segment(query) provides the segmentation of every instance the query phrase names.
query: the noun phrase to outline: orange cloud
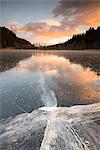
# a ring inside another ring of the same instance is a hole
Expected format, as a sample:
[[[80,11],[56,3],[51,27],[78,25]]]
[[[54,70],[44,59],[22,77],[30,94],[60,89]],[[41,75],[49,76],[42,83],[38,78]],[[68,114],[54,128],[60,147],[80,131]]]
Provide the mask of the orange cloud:
[[[87,16],[89,17],[86,17],[85,23],[90,26],[99,26],[100,24],[100,10],[96,10],[95,13],[94,13],[90,15]]]
[[[53,26],[61,26],[61,25],[60,21],[49,19],[50,20],[46,19],[48,20],[43,20],[40,22],[44,22],[48,24],[46,25]]]
[[[62,24],[66,23],[70,24],[70,25],[75,27],[79,25],[98,26],[100,25],[100,1],[95,0],[93,1],[83,1],[85,0],[79,1],[66,1],[60,0],[57,6],[53,11],[53,12],[56,17],[58,16],[62,16],[63,18]],[[67,21],[71,18],[74,18],[74,20],[72,20],[72,22]]]
[[[22,27],[19,23],[15,22],[14,22],[10,24],[9,24],[8,28],[9,28],[15,32],[18,33],[24,32],[22,33],[27,32],[32,32],[32,33],[40,36],[44,36],[52,38],[59,38],[67,36],[71,36],[76,33],[80,33],[75,29],[67,29],[67,25],[63,30],[62,27],[59,22],[51,21],[53,22],[46,23],[48,22],[33,23],[29,23]],[[54,25],[49,25],[51,24],[56,24]]]

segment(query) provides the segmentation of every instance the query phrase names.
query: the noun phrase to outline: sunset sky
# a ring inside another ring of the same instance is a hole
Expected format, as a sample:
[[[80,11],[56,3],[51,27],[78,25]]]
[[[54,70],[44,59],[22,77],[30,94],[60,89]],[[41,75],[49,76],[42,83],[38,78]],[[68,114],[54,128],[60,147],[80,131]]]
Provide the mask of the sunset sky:
[[[89,0],[91,1],[83,0],[77,0],[79,1],[73,0],[23,0],[3,0],[5,1],[0,1],[1,5],[0,12],[0,26],[4,26],[10,29],[17,34],[17,36],[25,39],[29,41],[33,44],[34,43],[47,44],[47,45],[56,43],[63,42],[71,38],[73,34],[83,33],[84,32],[91,27],[96,27],[100,26],[100,0]]]

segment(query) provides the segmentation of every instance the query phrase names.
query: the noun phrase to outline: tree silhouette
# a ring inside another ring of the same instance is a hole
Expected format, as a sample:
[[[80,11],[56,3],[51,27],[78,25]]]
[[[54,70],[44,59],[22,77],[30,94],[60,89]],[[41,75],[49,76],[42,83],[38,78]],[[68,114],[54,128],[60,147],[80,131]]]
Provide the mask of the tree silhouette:
[[[0,48],[9,48],[7,47],[11,48],[24,49],[28,48],[26,49],[34,48],[34,45],[33,45],[29,42],[23,39],[21,39],[17,37],[16,37],[15,33],[14,33],[6,28],[4,27],[0,27]]]
[[[55,49],[62,50],[60,49],[69,50],[77,50],[92,49],[100,49],[100,27],[96,28],[98,29],[91,28],[87,31],[86,31],[85,35],[83,32],[83,34],[73,35],[72,39],[71,39],[64,43],[53,45],[45,47],[45,49]]]

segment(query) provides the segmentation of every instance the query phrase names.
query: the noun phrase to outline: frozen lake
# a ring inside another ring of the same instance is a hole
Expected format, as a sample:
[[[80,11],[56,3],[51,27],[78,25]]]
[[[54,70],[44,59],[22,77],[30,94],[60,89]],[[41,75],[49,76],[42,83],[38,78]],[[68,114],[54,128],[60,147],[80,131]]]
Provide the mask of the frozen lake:
[[[59,106],[63,107],[82,104],[88,104],[98,102],[100,102],[100,75],[99,77],[100,67],[99,63],[100,61],[100,52],[94,51],[90,52],[90,51],[51,51],[41,51],[19,50],[1,50],[0,53],[0,96],[1,94],[0,101],[0,119],[6,118],[20,114],[24,112],[30,112],[37,108],[45,106]]]

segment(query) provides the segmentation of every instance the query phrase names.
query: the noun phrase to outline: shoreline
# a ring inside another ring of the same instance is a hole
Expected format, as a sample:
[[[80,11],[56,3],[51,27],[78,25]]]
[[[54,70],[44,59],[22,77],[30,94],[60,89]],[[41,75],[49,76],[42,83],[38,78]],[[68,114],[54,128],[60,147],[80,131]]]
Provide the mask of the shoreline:
[[[59,50],[55,49],[49,50],[51,49],[46,50],[40,49],[23,49],[9,48],[0,48],[0,51],[41,51],[45,52],[43,51],[47,52],[45,51],[49,52],[47,51],[53,52],[51,51],[62,52],[79,52],[77,51],[81,52],[79,51],[83,52],[81,51],[86,52],[86,51],[93,52],[97,52],[95,51],[100,52],[100,49],[91,49],[77,50],[66,50],[68,49],[64,50]]]

